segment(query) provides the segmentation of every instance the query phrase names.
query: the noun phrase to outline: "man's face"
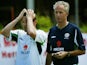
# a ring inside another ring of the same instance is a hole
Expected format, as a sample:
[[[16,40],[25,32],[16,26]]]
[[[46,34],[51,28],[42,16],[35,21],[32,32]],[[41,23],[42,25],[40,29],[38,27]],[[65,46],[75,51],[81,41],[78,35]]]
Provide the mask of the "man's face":
[[[65,21],[66,20],[67,20],[68,13],[66,12],[63,5],[58,5],[56,9],[54,11],[55,18],[57,22],[57,23],[61,23]]]
[[[27,29],[27,20],[26,16],[23,16],[21,23],[22,28],[26,31]],[[33,20],[33,23],[36,28],[37,21],[35,20],[37,19]]]

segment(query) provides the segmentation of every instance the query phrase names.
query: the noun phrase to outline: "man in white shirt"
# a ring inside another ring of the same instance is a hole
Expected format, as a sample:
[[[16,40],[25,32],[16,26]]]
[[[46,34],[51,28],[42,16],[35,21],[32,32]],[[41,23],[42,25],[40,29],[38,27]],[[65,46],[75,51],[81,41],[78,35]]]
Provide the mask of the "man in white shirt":
[[[17,42],[18,47],[17,48],[16,61],[16,65],[41,65],[42,62],[41,59],[40,55],[39,55],[36,42],[39,42],[42,46],[46,41],[46,37],[47,39],[45,32],[41,30],[36,31],[38,30],[36,30],[36,25],[37,23],[35,14],[33,10],[29,9],[28,10],[24,9],[23,9],[19,15],[18,17],[17,17],[11,22],[4,27],[1,32],[4,36],[9,37],[10,35],[10,40],[13,40]],[[21,24],[23,29],[20,29],[12,30],[18,22],[20,22],[21,20]],[[40,34],[39,32],[43,32],[45,34]]]

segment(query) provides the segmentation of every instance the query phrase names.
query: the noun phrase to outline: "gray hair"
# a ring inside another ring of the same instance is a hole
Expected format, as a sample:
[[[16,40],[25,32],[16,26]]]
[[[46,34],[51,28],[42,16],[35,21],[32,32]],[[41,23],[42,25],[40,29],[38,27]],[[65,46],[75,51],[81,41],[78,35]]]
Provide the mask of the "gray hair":
[[[68,2],[62,1],[57,1],[53,6],[54,11],[56,9],[58,5],[63,5],[65,9],[66,12],[69,13],[69,10],[70,6]]]

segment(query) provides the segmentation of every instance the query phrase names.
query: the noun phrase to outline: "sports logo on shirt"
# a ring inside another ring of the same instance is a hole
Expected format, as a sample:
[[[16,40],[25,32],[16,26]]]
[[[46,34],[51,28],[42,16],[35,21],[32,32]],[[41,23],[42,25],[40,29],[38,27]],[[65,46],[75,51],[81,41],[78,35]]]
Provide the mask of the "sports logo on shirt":
[[[60,47],[61,45],[61,41],[58,40],[57,42],[57,46]]]
[[[24,50],[26,50],[28,49],[28,45],[24,45],[23,49],[24,47]]]
[[[58,48],[53,48],[53,51],[64,51],[64,47],[56,47]]]
[[[26,43],[24,46],[23,44],[23,50],[20,52],[23,54],[29,54],[30,50],[29,52],[29,47]]]
[[[64,39],[69,39],[70,34],[69,33],[65,33],[64,35]]]
[[[58,46],[54,48],[53,47],[53,51],[64,51],[64,47],[61,47],[62,43],[59,39],[56,44]]]

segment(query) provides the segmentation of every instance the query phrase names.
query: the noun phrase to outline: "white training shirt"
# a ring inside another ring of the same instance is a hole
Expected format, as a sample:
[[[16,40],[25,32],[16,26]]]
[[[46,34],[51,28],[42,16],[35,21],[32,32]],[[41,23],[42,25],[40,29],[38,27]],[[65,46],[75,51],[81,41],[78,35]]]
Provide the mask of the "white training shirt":
[[[14,31],[11,31],[11,34],[10,34],[10,41],[12,39],[12,34],[15,34],[18,35],[18,41],[17,41],[18,48],[17,48],[16,65],[42,65],[45,64],[45,60],[46,58],[45,57],[46,57],[46,55],[44,57],[45,58],[44,60],[44,62],[43,61],[41,58],[43,58],[43,55],[44,54],[43,51],[46,51],[46,49],[43,50],[43,46],[45,48],[47,47],[45,46],[46,45],[46,38],[47,38],[47,36],[44,31],[41,30],[38,30],[36,31],[36,38],[35,38],[35,41],[29,35],[27,35],[27,33],[25,31],[22,30],[14,30]],[[42,54],[40,56],[37,49],[36,42],[35,41],[37,41],[40,42],[42,44]],[[44,45],[45,42],[45,45]],[[42,64],[42,63],[44,63]],[[43,45],[44,45],[44,46]]]
[[[15,60],[16,56],[17,46],[16,42],[11,41],[7,40],[8,39],[1,34],[0,35],[0,65],[15,65]]]

